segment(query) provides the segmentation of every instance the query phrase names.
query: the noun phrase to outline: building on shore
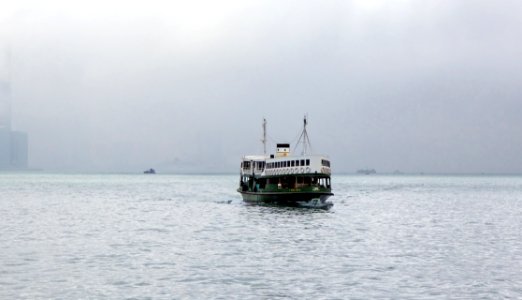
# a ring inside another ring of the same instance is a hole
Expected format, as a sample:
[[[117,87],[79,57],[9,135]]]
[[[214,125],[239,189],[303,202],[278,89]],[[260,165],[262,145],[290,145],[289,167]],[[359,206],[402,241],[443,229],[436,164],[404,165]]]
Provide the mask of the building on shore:
[[[28,137],[27,133],[19,131],[13,131],[11,127],[11,92],[9,80],[3,80],[0,77],[0,169],[6,170],[19,170],[27,169],[28,165]]]

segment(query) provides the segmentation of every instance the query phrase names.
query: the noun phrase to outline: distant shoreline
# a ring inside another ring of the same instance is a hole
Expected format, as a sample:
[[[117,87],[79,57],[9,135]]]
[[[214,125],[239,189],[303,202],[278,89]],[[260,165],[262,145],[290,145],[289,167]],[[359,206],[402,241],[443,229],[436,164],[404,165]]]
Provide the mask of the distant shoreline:
[[[53,174],[76,175],[139,175],[154,176],[169,175],[192,176],[196,175],[207,176],[229,175],[233,176],[238,174],[235,172],[175,172],[171,171],[165,172],[158,170],[156,174],[143,174],[143,172],[117,171],[74,171],[48,170],[33,168],[35,169],[0,169],[0,174],[31,174],[29,173],[38,174]],[[522,173],[444,173],[401,173],[387,172],[371,174],[361,174],[354,172],[343,172],[335,173],[334,171],[333,176],[344,176],[367,177],[392,176],[453,176],[457,177],[464,176],[522,176]]]

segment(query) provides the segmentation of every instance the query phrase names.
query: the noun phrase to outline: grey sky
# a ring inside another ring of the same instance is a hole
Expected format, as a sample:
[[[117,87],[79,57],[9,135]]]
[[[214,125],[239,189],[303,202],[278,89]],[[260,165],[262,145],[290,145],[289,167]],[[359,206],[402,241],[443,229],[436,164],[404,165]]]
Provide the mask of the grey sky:
[[[407,1],[362,0],[352,1],[88,1],[79,4],[68,1],[12,1],[0,15],[2,47],[12,49],[13,128],[28,132],[30,140],[30,166],[53,170],[106,171],[138,171],[150,167],[172,171],[237,171],[240,155],[261,152],[261,120],[267,117],[269,134],[275,141],[292,142],[299,133],[304,113],[309,115],[309,132],[315,152],[329,154],[335,171],[349,171],[369,167],[385,172],[522,172],[522,1]]]

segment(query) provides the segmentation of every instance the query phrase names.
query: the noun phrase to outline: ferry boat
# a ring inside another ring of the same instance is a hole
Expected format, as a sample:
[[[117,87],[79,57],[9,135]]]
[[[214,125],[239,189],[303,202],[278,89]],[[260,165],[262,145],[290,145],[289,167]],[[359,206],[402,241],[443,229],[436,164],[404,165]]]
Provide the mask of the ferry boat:
[[[266,155],[266,120],[263,120],[263,135],[264,155],[248,155],[243,157],[240,166],[240,179],[238,191],[242,196],[243,201],[250,203],[259,203],[279,205],[329,209],[334,204],[326,199],[333,195],[331,187],[331,170],[330,161],[327,156],[307,154],[308,149],[311,148],[306,128],[307,124],[306,116],[302,132],[296,145],[302,144],[302,155],[293,155],[290,150],[290,143],[278,143],[275,154]]]

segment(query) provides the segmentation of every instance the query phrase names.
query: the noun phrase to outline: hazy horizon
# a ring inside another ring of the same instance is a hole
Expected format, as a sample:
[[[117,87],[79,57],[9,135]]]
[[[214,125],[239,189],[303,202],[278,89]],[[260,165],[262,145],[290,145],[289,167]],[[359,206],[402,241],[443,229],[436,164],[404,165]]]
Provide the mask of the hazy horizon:
[[[457,173],[522,174],[522,60],[522,1],[448,1],[372,0],[319,2],[277,1],[93,1],[78,3],[56,1],[7,1],[0,12],[0,81],[10,83],[13,129],[27,132],[29,137],[29,167],[53,171],[104,172],[140,172],[151,167],[164,172],[236,172],[242,155],[261,153],[262,119],[268,120],[269,149],[272,154],[276,142],[294,142],[301,129],[303,115],[309,115],[308,129],[314,152],[329,155],[335,173],[351,173],[367,167],[381,173]]]

